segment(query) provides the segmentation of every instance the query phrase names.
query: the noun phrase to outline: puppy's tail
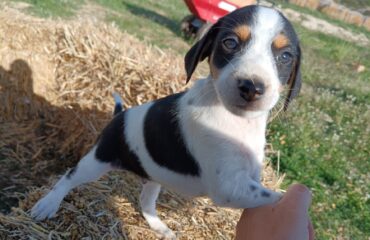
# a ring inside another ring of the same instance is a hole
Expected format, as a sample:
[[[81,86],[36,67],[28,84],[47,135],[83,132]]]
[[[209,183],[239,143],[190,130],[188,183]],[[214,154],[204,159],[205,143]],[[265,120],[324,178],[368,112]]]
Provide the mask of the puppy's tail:
[[[123,107],[123,101],[121,97],[120,97],[118,93],[114,92],[113,94],[114,102],[115,100],[115,105],[113,114],[114,116],[123,111],[124,110]]]

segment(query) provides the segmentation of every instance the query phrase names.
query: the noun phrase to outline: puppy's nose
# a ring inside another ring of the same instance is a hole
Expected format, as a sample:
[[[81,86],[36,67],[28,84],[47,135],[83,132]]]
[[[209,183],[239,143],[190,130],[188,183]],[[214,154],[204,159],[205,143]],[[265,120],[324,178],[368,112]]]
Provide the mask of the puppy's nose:
[[[259,81],[254,81],[250,79],[238,79],[238,87],[241,93],[240,92],[241,97],[248,101],[256,100],[257,99],[263,95],[265,90],[264,84]]]

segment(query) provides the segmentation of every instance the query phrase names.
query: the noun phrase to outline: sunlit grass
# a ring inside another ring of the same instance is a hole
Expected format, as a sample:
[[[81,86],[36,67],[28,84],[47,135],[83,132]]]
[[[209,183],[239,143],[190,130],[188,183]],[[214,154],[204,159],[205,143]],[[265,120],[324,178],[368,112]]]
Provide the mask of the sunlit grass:
[[[45,17],[69,17],[73,16],[80,5],[84,3],[84,0],[14,0],[17,2],[25,2],[30,4],[31,6],[29,10],[29,12],[38,16]]]

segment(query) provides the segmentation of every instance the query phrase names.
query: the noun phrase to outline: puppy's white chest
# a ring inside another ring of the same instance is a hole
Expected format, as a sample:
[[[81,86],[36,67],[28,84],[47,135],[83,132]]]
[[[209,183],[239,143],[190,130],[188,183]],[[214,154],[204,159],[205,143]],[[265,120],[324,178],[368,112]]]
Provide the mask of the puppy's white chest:
[[[241,155],[251,158],[255,158],[258,162],[262,161],[265,142],[265,125],[267,116],[261,116],[254,118],[244,118],[233,115],[221,107],[214,107],[214,108],[201,116],[194,121],[189,121],[185,123],[190,125],[186,128],[191,130],[191,137],[189,133],[188,138],[193,138],[192,142],[196,142],[204,146],[209,146],[208,150],[211,151],[211,149],[216,152],[224,151]]]

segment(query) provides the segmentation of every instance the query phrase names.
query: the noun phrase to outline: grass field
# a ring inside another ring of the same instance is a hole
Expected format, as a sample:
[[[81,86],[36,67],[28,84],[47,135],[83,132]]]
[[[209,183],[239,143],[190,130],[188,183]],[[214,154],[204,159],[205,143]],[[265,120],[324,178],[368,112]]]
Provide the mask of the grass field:
[[[313,190],[313,199],[311,214],[318,239],[369,239],[370,233],[370,165],[369,161],[370,149],[370,50],[363,47],[319,33],[309,31],[299,26],[295,26],[301,38],[304,57],[302,70],[304,82],[301,95],[288,112],[283,113],[270,124],[269,129],[268,140],[280,154],[271,156],[271,161],[277,166],[278,161],[280,173],[286,173],[284,188],[295,181],[303,183]],[[31,13],[43,16],[71,17],[85,4],[98,4],[107,9],[106,21],[115,22],[121,29],[165,50],[170,49],[182,55],[190,45],[189,39],[185,41],[180,31],[180,20],[189,13],[182,1],[164,0],[95,0],[90,2],[66,0],[62,1],[52,0],[44,1],[26,0],[32,4]],[[355,71],[360,64],[366,67],[364,72]],[[354,31],[365,31],[354,27]]]
[[[55,0],[16,0],[13,2],[22,2],[30,4],[30,6],[29,11],[32,13],[42,17],[62,17],[67,18],[73,16],[78,8],[85,1],[81,0],[61,0],[63,1]]]

